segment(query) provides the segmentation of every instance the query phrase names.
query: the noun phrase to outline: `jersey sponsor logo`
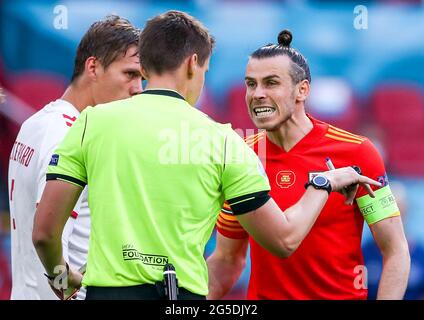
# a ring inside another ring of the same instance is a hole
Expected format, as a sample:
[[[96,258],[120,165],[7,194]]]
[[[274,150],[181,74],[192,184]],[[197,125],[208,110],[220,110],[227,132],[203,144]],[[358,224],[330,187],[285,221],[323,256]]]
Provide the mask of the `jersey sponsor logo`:
[[[163,267],[167,264],[169,260],[168,256],[161,255],[147,254],[141,252],[134,248],[134,246],[130,245],[124,245],[122,248],[122,252],[124,261],[138,260],[142,262],[142,263],[146,265],[157,266]]]
[[[286,170],[282,170],[284,171],[279,171],[276,176],[276,184],[281,188],[288,188],[292,186],[295,182],[296,180],[296,176],[294,172],[292,171]]]
[[[33,148],[18,141],[15,141],[15,142],[10,155],[10,160],[15,161],[24,166],[27,167],[30,163],[35,152]]]
[[[50,161],[49,165],[52,166],[57,166],[59,161],[59,155],[57,154],[53,154]]]

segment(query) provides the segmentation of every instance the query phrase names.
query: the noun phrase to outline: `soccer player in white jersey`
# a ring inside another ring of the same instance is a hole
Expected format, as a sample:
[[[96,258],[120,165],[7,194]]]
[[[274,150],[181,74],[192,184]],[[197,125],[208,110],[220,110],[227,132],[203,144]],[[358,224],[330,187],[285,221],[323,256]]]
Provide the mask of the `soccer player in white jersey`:
[[[138,51],[138,41],[140,30],[131,25],[128,20],[115,16],[109,16],[105,19],[94,23],[82,38],[77,50],[71,83],[61,98],[50,103],[24,122],[16,139],[10,155],[8,176],[12,243],[12,290],[11,299],[57,299],[44,275],[44,269],[37,255],[31,239],[35,211],[42,194],[46,181],[45,174],[50,161],[54,161],[52,154],[82,110],[89,106],[93,106],[115,100],[124,99],[141,92],[141,74]],[[90,229],[90,221],[87,197],[87,188],[81,195],[65,227],[62,239],[64,254],[72,268],[78,269],[85,264],[88,250],[88,241]],[[80,292],[77,298],[84,298],[84,292]]]

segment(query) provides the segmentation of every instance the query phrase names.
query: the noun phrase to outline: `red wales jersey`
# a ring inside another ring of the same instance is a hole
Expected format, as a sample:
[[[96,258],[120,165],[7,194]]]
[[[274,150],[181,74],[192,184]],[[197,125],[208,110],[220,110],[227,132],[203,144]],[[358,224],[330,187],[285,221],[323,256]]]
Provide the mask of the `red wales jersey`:
[[[344,195],[333,192],[311,230],[299,247],[288,259],[275,257],[250,238],[251,258],[251,274],[248,290],[247,299],[367,299],[367,291],[358,279],[362,275],[360,271],[364,263],[361,248],[361,240],[364,220],[357,205],[344,205]],[[271,185],[270,194],[281,209],[285,210],[296,203],[305,192],[304,184],[316,173],[328,170],[326,166],[326,157],[330,157],[336,168],[354,165],[359,166],[363,174],[387,185],[387,179],[383,162],[376,149],[367,138],[352,134],[310,117],[314,128],[288,152],[269,141],[264,132],[245,140],[255,149],[263,164]],[[217,223],[218,232],[230,238],[242,238],[248,236],[232,214],[229,206],[224,206]],[[360,187],[356,197],[364,196],[367,192]],[[266,148],[266,152],[260,152],[261,142]]]

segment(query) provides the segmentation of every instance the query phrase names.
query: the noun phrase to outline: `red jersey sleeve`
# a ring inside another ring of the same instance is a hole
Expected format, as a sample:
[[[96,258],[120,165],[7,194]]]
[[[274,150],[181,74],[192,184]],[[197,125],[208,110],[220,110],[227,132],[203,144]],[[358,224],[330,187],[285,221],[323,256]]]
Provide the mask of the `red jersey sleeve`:
[[[237,219],[233,214],[229,205],[226,201],[220,213],[216,224],[218,232],[224,236],[233,239],[243,239],[248,237],[248,233],[245,230],[240,224]]]
[[[372,179],[379,181],[385,187],[388,183],[388,179],[385,168],[383,160],[374,144],[369,140],[365,139],[363,143],[359,146],[357,162],[359,162],[354,164],[359,166],[361,170],[362,174]],[[364,187],[359,187],[356,197],[358,198],[368,194]],[[379,188],[372,186],[373,191]]]

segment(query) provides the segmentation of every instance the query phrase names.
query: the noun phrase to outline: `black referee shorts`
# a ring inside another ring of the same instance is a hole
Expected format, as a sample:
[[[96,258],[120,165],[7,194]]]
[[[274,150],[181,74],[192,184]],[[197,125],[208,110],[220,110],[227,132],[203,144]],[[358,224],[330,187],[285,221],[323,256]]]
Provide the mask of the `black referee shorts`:
[[[87,286],[86,300],[166,300],[165,292],[162,283],[155,284],[157,285],[150,284],[146,284],[134,286],[120,287],[103,287]],[[178,300],[206,300],[206,296],[197,295],[183,288],[178,288]]]

